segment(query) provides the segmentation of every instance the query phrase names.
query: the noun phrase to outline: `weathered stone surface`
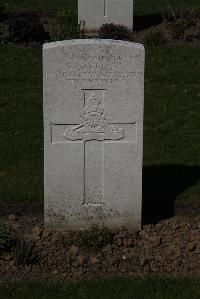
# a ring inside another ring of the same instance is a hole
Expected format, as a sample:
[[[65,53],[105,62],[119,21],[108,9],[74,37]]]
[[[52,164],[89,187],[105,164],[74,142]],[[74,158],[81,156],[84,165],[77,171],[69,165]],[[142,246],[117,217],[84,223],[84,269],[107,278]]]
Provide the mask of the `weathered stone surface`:
[[[87,31],[88,30],[95,30],[99,28],[103,24],[108,23],[121,24],[126,26],[132,30],[133,28],[133,0],[78,0],[78,16],[79,24],[81,21],[85,21]]]
[[[68,229],[86,229],[93,224],[104,225],[115,228],[124,225],[132,229],[139,229],[141,222],[142,183],[142,154],[143,132],[143,118],[144,50],[142,45],[128,42],[104,40],[74,40],[45,44],[43,50],[44,74],[44,174],[45,206],[45,225],[59,229],[64,227]]]

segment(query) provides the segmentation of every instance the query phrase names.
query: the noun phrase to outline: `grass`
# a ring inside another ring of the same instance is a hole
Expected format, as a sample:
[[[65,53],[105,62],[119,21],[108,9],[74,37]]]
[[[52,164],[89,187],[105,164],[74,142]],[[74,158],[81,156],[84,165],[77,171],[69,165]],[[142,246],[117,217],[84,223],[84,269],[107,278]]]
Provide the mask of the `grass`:
[[[157,14],[162,12],[168,5],[172,6],[174,10],[180,11],[181,9],[184,11],[188,11],[192,8],[196,9],[200,9],[200,0],[134,0],[134,15],[142,15]],[[19,12],[24,11],[43,12],[47,13],[54,14],[61,10],[68,5],[69,1],[72,1],[74,6],[76,6],[78,1],[76,0],[2,0],[6,5],[7,11]]]
[[[190,9],[193,9],[200,10],[200,1],[198,0],[134,0],[134,15],[148,15],[159,14],[163,12],[168,6],[172,6],[173,10],[178,12],[182,11],[187,12],[192,10]]]
[[[54,14],[67,7],[68,3],[73,3],[74,7],[77,6],[78,0],[7,0],[5,1],[4,2],[6,7],[6,11],[15,12],[20,12],[27,11],[38,12]]]
[[[0,203],[39,202],[43,200],[43,135],[42,112],[42,58],[40,49],[6,46],[0,48],[0,109],[1,113],[0,150],[1,161],[0,168]],[[177,165],[200,166],[200,135],[199,131],[200,123],[199,113],[200,109],[200,91],[199,87],[200,69],[200,51],[198,47],[183,46],[163,47],[146,48],[145,96],[144,137],[144,165]],[[200,184],[195,183],[188,190],[184,190],[183,194],[179,194],[179,199],[183,195],[184,201],[189,195],[189,198],[198,198],[200,193]]]
[[[42,61],[41,50],[28,48],[0,47],[0,54],[1,59],[0,66],[0,96],[1,128],[0,135],[1,145],[0,154],[1,158],[0,175],[0,194],[1,202],[8,202],[33,201],[42,199],[43,177],[43,137],[42,114]]]
[[[146,67],[145,90],[145,110],[144,143],[144,164],[175,164],[200,165],[200,134],[199,130],[200,122],[198,111],[200,111],[200,90],[199,86],[200,82],[200,51],[199,47],[193,47],[189,46],[181,47],[168,47],[152,48],[146,50]]]
[[[151,48],[146,51],[145,103],[144,124],[144,165],[149,166],[154,165],[152,173],[152,177],[148,177],[149,182],[144,178],[148,185],[151,184],[156,191],[152,191],[155,196],[157,192],[161,199],[170,200],[170,196],[174,195],[174,200],[180,203],[189,204],[194,206],[198,205],[200,197],[200,167],[195,167],[200,165],[200,120],[198,111],[200,111],[200,90],[199,86],[200,82],[200,49],[197,47],[184,46],[186,47],[169,47]],[[155,182],[155,176],[160,184]],[[143,194],[149,192],[144,189]],[[147,200],[149,195],[147,193]]]
[[[74,282],[66,283],[16,283],[0,284],[0,297],[5,299],[8,298],[22,299],[29,298],[29,299],[36,298],[44,298],[52,299],[56,298],[79,299],[112,299],[162,299],[196,299],[200,298],[200,279],[177,279],[149,277],[147,278],[115,278],[109,279]]]

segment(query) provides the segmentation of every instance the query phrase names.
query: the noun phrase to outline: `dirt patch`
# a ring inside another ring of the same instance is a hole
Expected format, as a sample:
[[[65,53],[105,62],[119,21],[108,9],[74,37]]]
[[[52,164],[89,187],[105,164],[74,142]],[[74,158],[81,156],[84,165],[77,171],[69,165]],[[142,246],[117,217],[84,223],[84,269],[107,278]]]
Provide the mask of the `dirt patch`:
[[[65,280],[94,277],[119,275],[123,274],[130,275],[161,274],[165,274],[175,276],[200,276],[200,216],[198,215],[192,217],[178,216],[165,220],[161,221],[155,225],[145,225],[142,230],[132,233],[123,228],[120,230],[113,232],[113,238],[111,242],[98,250],[78,244],[72,244],[74,233],[67,232],[59,233],[46,232],[43,228],[43,214],[42,207],[35,207],[29,207],[29,212],[24,207],[14,215],[7,215],[10,211],[8,207],[4,210],[5,214],[0,216],[6,221],[10,227],[14,238],[19,239],[31,240],[35,243],[36,249],[39,255],[39,259],[37,263],[33,265],[23,266],[16,266],[15,255],[16,244],[13,244],[9,252],[0,255],[0,281],[25,280],[44,280],[65,279]]]

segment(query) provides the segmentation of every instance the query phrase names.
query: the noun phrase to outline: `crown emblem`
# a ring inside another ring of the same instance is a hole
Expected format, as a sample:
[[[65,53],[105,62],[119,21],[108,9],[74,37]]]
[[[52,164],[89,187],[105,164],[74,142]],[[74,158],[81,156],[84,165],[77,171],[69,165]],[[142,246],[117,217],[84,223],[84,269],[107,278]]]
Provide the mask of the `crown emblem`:
[[[100,105],[101,102],[99,98],[96,97],[94,93],[93,93],[91,97],[88,98],[87,103],[90,105]]]
[[[103,109],[104,108],[100,107],[101,102],[100,99],[95,96],[95,94],[91,94],[93,95],[87,100],[87,103],[84,109],[84,112],[87,114],[89,114],[93,112],[99,114],[103,115]]]

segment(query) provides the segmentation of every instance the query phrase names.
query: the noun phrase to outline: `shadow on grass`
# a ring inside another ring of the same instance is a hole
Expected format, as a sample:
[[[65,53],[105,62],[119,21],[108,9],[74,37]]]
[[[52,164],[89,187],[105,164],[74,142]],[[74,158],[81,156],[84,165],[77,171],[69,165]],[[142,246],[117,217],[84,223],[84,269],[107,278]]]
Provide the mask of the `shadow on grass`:
[[[196,166],[169,165],[168,165],[160,165],[155,166],[148,166],[143,168],[143,205],[142,214],[143,224],[154,224],[163,219],[166,219],[174,216],[175,212],[175,200],[178,195],[186,190],[191,186],[197,183],[200,179],[200,167]]]
[[[146,15],[144,16],[134,16],[133,21],[133,27],[134,31],[141,31],[149,28],[153,26],[160,25],[158,24],[162,23],[163,19],[162,15]]]

